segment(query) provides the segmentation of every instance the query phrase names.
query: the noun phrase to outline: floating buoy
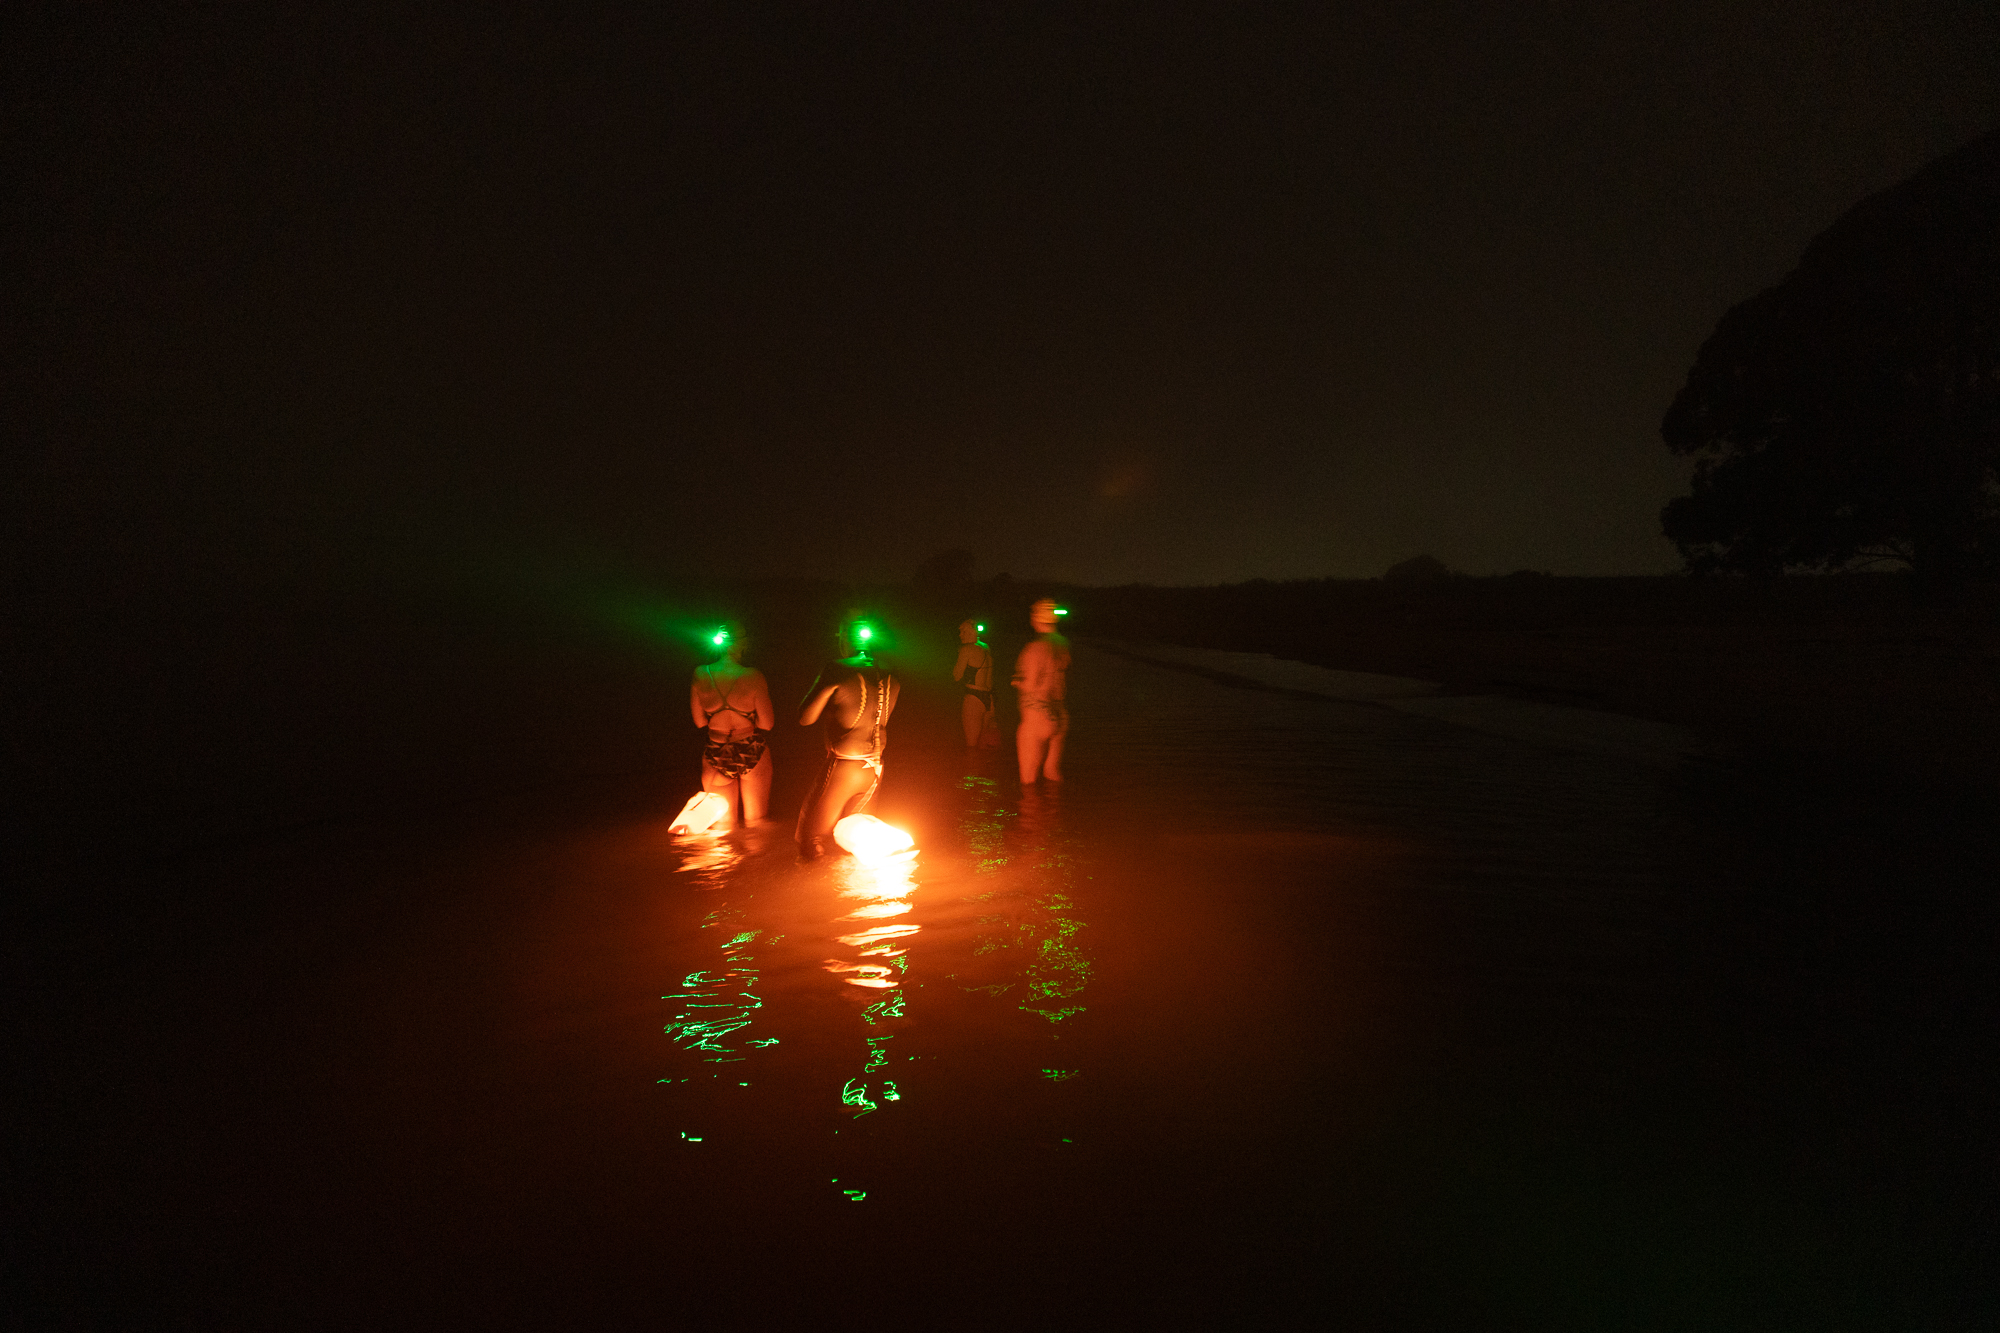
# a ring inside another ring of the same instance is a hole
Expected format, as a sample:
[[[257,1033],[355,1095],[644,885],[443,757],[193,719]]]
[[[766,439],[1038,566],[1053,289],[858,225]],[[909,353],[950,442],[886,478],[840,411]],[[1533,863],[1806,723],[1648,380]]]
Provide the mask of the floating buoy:
[[[913,847],[913,838],[907,833],[886,824],[871,815],[858,814],[845,817],[835,824],[833,834],[835,841],[843,848],[865,863],[881,862]]]
[[[700,792],[690,799],[669,827],[669,833],[704,833],[730,813],[730,802],[719,794],[710,792]]]

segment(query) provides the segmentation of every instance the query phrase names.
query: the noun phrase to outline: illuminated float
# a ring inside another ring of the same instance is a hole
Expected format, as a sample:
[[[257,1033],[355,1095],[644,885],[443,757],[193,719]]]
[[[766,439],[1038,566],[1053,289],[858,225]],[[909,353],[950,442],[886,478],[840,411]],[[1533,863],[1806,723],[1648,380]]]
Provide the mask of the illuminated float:
[[[833,836],[838,845],[866,864],[881,864],[911,851],[914,839],[907,833],[866,814],[855,814],[841,819],[834,825]]]
[[[669,826],[670,834],[695,834],[707,832],[730,813],[730,801],[716,793],[700,792],[691,798]]]

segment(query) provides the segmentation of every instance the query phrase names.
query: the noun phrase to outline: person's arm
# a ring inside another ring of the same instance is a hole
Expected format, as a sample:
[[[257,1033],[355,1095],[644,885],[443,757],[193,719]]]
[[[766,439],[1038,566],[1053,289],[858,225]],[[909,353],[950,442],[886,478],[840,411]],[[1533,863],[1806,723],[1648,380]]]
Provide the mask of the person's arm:
[[[799,719],[800,725],[809,726],[818,721],[824,708],[837,689],[841,676],[835,676],[834,683],[824,683],[827,673],[823,672],[801,704]]]
[[[691,712],[694,724],[698,727],[706,728],[708,720],[702,705],[699,675],[697,674],[691,682],[690,691],[690,702]]]
[[[969,645],[960,645],[952,670],[952,677],[955,682],[962,681],[965,668],[970,665],[976,667],[976,649]]]
[[[753,728],[760,731],[769,731],[775,724],[775,710],[770,697],[768,682],[761,672],[753,669],[750,675],[753,692]]]

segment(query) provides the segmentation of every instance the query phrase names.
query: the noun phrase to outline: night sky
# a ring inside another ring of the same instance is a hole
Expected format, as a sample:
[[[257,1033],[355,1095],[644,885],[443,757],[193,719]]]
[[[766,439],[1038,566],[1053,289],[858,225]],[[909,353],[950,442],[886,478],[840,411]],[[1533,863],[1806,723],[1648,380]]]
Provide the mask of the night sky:
[[[1658,441],[1658,420],[1722,311],[1785,274],[1809,239],[1855,202],[2000,122],[2000,10],[1988,3],[1394,4],[1298,6],[555,6],[139,5],[64,7],[6,43],[10,416],[26,447],[7,465],[17,554],[42,567],[230,580],[534,563],[661,572],[899,578],[941,548],[973,549],[981,571],[1099,583],[1370,575],[1421,551],[1467,572],[1647,573],[1675,567],[1656,515],[1687,474]]]

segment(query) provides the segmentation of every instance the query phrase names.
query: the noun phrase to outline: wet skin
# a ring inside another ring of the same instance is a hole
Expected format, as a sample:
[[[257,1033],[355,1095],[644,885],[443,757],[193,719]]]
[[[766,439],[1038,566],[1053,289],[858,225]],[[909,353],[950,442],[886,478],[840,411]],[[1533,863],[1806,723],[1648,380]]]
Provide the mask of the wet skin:
[[[769,731],[775,724],[775,713],[764,674],[741,663],[744,645],[740,638],[731,643],[716,663],[695,670],[691,684],[690,705],[693,720],[715,741],[745,740],[758,730]],[[773,770],[772,755],[767,747],[757,764],[739,777],[728,777],[703,760],[701,790],[722,795],[731,805],[731,819],[718,827],[755,824],[767,817]],[[735,711],[719,711],[726,701]]]
[[[839,819],[865,811],[881,778],[881,757],[887,746],[887,725],[900,694],[900,684],[863,652],[840,659],[824,668],[802,704],[799,715],[800,725],[822,724],[827,753],[826,766],[801,808],[795,835],[801,849],[808,856],[818,855]]]
[[[995,711],[993,699],[993,655],[988,645],[978,639],[976,624],[967,620],[959,626],[959,648],[953,667],[953,679],[963,684],[971,671],[970,688],[987,692],[985,700],[967,691],[961,701],[960,718],[966,746],[971,748],[998,743],[996,739],[987,735],[988,724]]]
[[[1023,785],[1032,785],[1038,780],[1061,781],[1061,757],[1070,725],[1066,699],[1066,673],[1072,659],[1068,639],[1055,632],[1056,619],[1051,609],[1038,602],[1030,622],[1038,637],[1025,646],[1017,658],[1013,679],[1021,712],[1016,741],[1019,776]]]

